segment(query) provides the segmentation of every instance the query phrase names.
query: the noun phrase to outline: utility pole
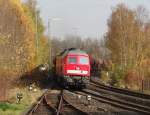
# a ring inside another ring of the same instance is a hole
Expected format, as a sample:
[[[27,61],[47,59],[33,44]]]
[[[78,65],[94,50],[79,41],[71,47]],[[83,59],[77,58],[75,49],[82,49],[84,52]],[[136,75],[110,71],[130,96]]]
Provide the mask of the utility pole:
[[[39,62],[38,58],[39,52],[38,53],[39,46],[38,33],[38,9],[36,12],[36,36],[35,34],[36,38],[36,56],[37,64],[39,64]]]
[[[51,67],[52,63],[52,54],[51,49],[52,45],[51,47],[52,44],[51,41],[52,43],[51,38],[51,32],[50,28],[51,24],[51,19],[48,19],[48,36],[49,40],[48,38],[49,46],[49,67]]]
[[[52,65],[52,55],[53,57],[52,52],[52,40],[51,29],[51,25],[52,21],[58,21],[62,19],[59,18],[49,18],[48,21],[48,33],[49,41],[48,39],[49,43],[49,66],[51,69]]]

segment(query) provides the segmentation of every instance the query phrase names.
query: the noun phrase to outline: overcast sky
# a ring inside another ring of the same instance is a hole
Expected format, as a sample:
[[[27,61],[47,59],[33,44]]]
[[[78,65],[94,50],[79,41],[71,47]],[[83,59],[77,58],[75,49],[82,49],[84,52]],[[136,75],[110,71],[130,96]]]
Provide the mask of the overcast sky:
[[[111,14],[111,9],[120,3],[124,3],[131,8],[134,9],[138,6],[141,5],[145,7],[150,11],[150,0],[38,0],[38,7],[40,8],[41,12],[41,16],[43,19],[45,25],[47,28],[48,19],[51,18],[59,18],[59,20],[52,20],[51,23],[51,32],[52,36],[62,37],[68,34],[75,34],[79,35],[83,37],[94,37],[99,38],[103,36],[107,30],[107,21],[109,18]]]

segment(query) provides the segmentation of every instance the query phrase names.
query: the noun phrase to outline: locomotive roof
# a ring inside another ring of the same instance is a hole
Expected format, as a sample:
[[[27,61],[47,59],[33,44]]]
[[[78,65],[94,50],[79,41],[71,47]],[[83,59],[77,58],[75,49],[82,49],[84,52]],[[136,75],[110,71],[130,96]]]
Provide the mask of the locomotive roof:
[[[65,56],[69,54],[83,55],[87,55],[88,54],[84,51],[79,49],[72,48],[70,49],[66,49],[62,52],[61,52],[59,56]]]

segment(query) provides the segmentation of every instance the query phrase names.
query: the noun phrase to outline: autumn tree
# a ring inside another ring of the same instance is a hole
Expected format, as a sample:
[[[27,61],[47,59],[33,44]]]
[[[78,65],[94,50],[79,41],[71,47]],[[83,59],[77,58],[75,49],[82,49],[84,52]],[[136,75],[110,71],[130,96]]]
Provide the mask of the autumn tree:
[[[140,6],[136,9],[135,13],[136,11],[135,19],[137,20],[135,20],[139,28],[139,31],[137,33],[136,42],[135,46],[136,44],[136,51],[135,49],[136,55],[136,62],[137,60],[136,68],[140,76],[147,76],[149,70],[147,70],[148,66],[148,61],[150,57],[149,56],[149,49],[150,49],[149,45],[150,41],[149,38],[150,40],[149,35],[149,22],[150,24],[149,20],[150,22],[149,18],[149,14],[146,8],[145,8],[141,6]]]
[[[133,33],[136,31],[134,19],[134,12],[125,7],[122,3],[121,5],[117,5],[119,6],[115,9],[113,11],[111,18],[110,18],[108,23],[109,29],[106,39],[107,39],[106,43],[108,47],[112,52],[112,58],[115,62],[120,63],[121,63],[122,66],[126,66],[128,60],[129,62],[130,60],[133,56],[127,59],[129,53],[132,54],[132,51],[131,51],[127,49],[132,49],[133,39]]]
[[[13,75],[16,78],[20,77],[28,72],[32,71],[38,65],[43,63],[47,63],[48,59],[47,57],[48,53],[47,49],[48,45],[48,41],[43,32],[44,32],[44,27],[40,18],[39,13],[40,12],[36,13],[37,9],[36,10],[35,5],[31,6],[27,5],[27,3],[22,4],[20,0],[10,0],[4,1],[6,0],[0,0],[0,17],[1,15],[0,22],[0,70],[1,68],[0,76],[11,76],[11,79]],[[37,49],[39,53],[37,54]],[[38,44],[37,43],[38,40]],[[38,45],[38,49],[37,48]]]
[[[33,27],[35,31],[35,36],[36,52],[36,61],[37,65],[39,65],[43,63],[48,63],[48,59],[49,61],[48,57],[49,55],[48,50],[50,46],[49,46],[48,42],[48,38],[45,36],[44,35],[44,28],[42,20],[40,16],[40,11],[41,10],[37,9],[37,1],[35,0],[28,0],[23,4],[25,4],[24,6],[26,14],[30,17],[33,23]]]
[[[111,56],[113,61],[117,67],[116,66],[117,71],[115,70],[116,73],[121,73],[118,76],[123,76],[119,79],[124,79],[122,78],[126,75],[125,74],[132,70],[136,71],[137,75],[143,79],[143,78],[148,71],[144,71],[147,69],[143,67],[148,65],[145,63],[148,61],[149,55],[148,57],[149,47],[149,33],[148,18],[148,14],[145,8],[141,7],[138,7],[137,10],[132,10],[127,7],[123,4],[119,4],[116,8],[113,9],[112,14],[108,22],[108,31],[106,35],[106,45],[111,51]],[[116,75],[113,77],[117,76],[118,75]]]
[[[34,37],[34,33],[33,29],[30,24],[31,24],[31,22],[26,15],[20,1],[18,0],[9,0],[7,1],[1,0],[0,15],[1,15],[0,22],[0,32],[2,36],[6,36],[2,38],[6,41],[0,46],[2,50],[1,51],[1,65],[4,70],[7,71],[11,72],[18,75],[19,74],[20,75],[25,72],[30,70],[30,69],[34,67],[34,61],[33,61],[35,54]],[[32,52],[31,50],[32,48]]]

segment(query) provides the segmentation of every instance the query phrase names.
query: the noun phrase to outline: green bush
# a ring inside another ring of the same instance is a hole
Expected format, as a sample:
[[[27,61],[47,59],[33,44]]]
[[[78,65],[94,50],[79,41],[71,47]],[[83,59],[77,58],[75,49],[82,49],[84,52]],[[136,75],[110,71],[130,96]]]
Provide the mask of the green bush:
[[[14,105],[7,103],[0,103],[0,109],[4,111],[9,110],[7,109],[12,110],[19,110],[19,108],[15,105]]]
[[[120,65],[115,65],[111,73],[113,73],[109,76],[111,77],[111,81],[112,85],[119,87],[124,87],[124,77],[126,72],[124,68],[123,70],[123,67]]]

